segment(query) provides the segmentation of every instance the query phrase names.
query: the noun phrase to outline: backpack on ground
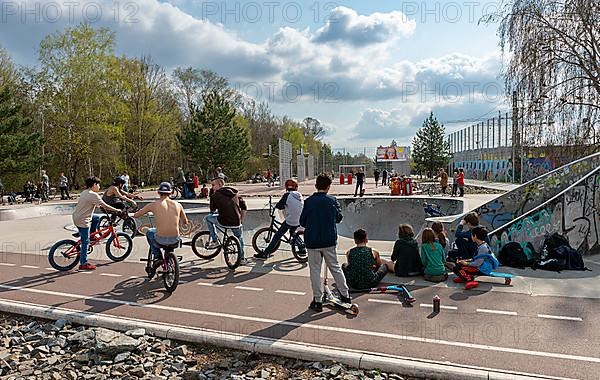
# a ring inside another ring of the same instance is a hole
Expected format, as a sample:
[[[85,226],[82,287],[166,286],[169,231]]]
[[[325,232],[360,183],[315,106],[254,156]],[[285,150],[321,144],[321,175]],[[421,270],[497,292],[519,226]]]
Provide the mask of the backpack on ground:
[[[565,270],[589,270],[585,265],[581,253],[568,245],[563,245],[556,248],[548,253],[548,259],[555,259],[563,263]]]
[[[553,233],[545,238],[543,247],[543,251],[548,252],[549,252],[563,245],[570,246],[569,242],[567,238],[557,233]]]
[[[522,269],[532,264],[534,260],[529,259],[525,251],[520,243],[516,242],[507,242],[501,249],[498,255],[498,259],[501,265],[506,266]]]

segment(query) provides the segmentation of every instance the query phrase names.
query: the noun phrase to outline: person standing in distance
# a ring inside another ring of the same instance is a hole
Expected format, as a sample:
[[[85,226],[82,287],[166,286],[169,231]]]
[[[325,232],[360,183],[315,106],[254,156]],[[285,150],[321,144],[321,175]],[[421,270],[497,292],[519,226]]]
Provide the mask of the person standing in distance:
[[[355,174],[356,182],[354,197],[356,197],[358,192],[361,197],[363,196],[364,192],[364,187],[363,189],[365,179],[365,175],[362,168],[359,168],[358,173]]]
[[[380,178],[380,173],[378,169],[379,168],[375,168],[374,172],[374,176],[376,188],[378,186],[379,176]]]
[[[335,197],[328,195],[333,180],[322,174],[317,177],[315,186],[317,191],[305,200],[304,207],[300,217],[300,225],[305,227],[305,244],[307,248],[311,285],[313,293],[313,299],[309,308],[317,312],[321,312],[323,291],[320,276],[323,259],[334,278],[340,294],[340,300],[345,303],[351,303],[349,291],[343,271],[337,259],[336,247],[337,243],[337,229],[336,224],[341,222],[343,217],[339,203]]]

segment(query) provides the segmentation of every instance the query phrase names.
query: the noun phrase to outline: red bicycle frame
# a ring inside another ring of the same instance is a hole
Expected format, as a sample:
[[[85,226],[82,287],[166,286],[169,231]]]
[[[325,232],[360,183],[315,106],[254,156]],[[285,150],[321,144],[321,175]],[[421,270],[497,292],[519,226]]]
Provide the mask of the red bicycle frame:
[[[89,247],[93,247],[98,244],[101,240],[106,238],[109,236],[113,237],[113,243],[117,248],[121,249],[123,248],[117,236],[113,226],[111,225],[100,229],[90,234],[90,238]],[[65,253],[65,257],[71,257],[75,255],[79,254],[79,248],[81,244],[81,239],[79,239],[75,245]]]

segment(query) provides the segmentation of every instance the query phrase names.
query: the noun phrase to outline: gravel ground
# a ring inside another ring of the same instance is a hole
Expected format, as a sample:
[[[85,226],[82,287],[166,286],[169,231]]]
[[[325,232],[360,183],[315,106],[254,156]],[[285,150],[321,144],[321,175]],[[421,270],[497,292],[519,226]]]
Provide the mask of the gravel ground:
[[[137,329],[122,333],[102,328],[90,328],[83,326],[72,326],[65,320],[45,321],[7,314],[0,314],[0,379],[12,380],[21,379],[68,380],[91,379],[268,379],[410,379],[396,374],[384,373],[378,370],[366,371],[348,367],[334,362],[310,362],[201,345],[192,345],[146,335],[145,329]]]

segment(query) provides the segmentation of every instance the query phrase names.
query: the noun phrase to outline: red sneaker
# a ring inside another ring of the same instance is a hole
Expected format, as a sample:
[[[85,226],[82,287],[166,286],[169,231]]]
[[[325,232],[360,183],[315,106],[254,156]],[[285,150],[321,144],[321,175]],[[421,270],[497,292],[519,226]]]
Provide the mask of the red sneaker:
[[[95,270],[96,268],[96,266],[88,262],[87,261],[84,265],[80,265],[79,268],[79,270]]]
[[[462,283],[464,282],[462,278],[458,277],[454,277],[456,278],[453,278],[453,282],[456,283]]]
[[[465,284],[465,289],[470,289],[478,287],[478,282],[474,281],[470,281]]]

